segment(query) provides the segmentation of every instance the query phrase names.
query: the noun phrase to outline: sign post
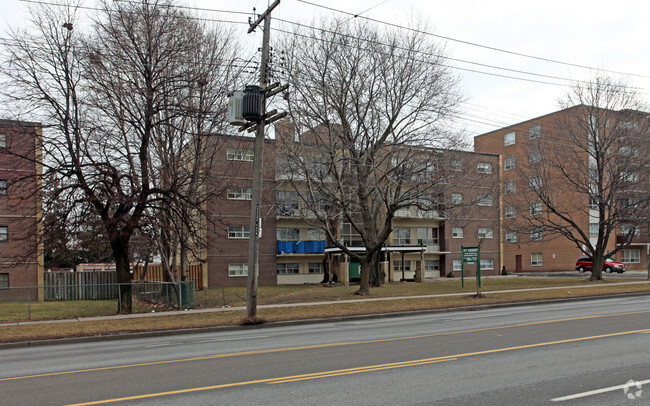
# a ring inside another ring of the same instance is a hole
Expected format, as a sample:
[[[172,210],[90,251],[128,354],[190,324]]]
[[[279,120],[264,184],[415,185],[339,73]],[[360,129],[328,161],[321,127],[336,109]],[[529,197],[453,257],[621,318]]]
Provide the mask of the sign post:
[[[480,251],[479,246],[473,246],[467,247],[461,246],[461,271],[462,287],[464,288],[464,264],[471,265],[476,264],[477,268],[477,284],[480,289]]]

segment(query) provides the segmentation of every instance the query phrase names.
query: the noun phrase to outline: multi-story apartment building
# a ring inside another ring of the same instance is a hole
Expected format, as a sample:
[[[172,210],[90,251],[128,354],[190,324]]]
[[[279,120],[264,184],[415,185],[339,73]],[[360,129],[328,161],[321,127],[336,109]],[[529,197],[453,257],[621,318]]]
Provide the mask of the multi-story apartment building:
[[[40,196],[41,152],[41,124],[6,120],[0,120],[0,288],[35,286],[43,284],[43,265],[41,233],[42,221],[42,201]],[[12,296],[28,295],[26,290]],[[36,298],[35,291],[31,297]]]
[[[581,105],[562,110],[483,134],[474,137],[474,151],[499,154],[502,173],[501,195],[502,241],[503,264],[510,272],[559,271],[574,270],[575,262],[582,253],[581,247],[564,236],[549,232],[552,220],[555,226],[565,224],[541,200],[548,199],[556,210],[573,221],[592,244],[596,243],[599,230],[599,212],[604,209],[610,215],[613,205],[629,204],[638,205],[648,200],[648,170],[635,162],[634,153],[647,162],[647,123],[632,121],[639,117],[643,121],[647,115],[628,111],[612,112]],[[646,215],[645,226],[643,221],[635,223],[633,243],[613,257],[627,263],[629,268],[646,269],[648,264],[647,248],[650,241]],[[618,229],[604,249],[611,251],[625,239],[626,227],[624,216],[619,216],[615,224]],[[611,195],[602,194],[601,204],[595,200],[595,179],[599,176],[597,167],[601,168],[602,183]],[[633,152],[627,142],[639,141],[639,137],[644,137],[639,145],[646,145],[645,150]],[[607,162],[596,164],[596,156],[602,156]],[[635,173],[625,174],[620,172],[633,167]],[[605,151],[600,155],[594,152],[597,147]],[[601,141],[609,145],[592,145]],[[628,131],[628,127],[640,130]]]
[[[443,151],[450,176],[443,187],[447,210],[424,211],[411,207],[398,210],[393,221],[393,231],[386,244],[381,258],[388,281],[410,280],[414,278],[417,261],[421,261],[426,278],[445,276],[451,272],[459,277],[461,269],[461,246],[481,246],[481,269],[484,274],[497,274],[501,267],[499,242],[500,230],[498,219],[500,197],[498,192],[499,174],[498,155],[456,151]],[[259,253],[260,275],[259,283],[263,285],[317,283],[323,281],[324,267],[330,267],[341,282],[359,277],[359,264],[352,263],[327,242],[326,233],[318,227],[306,208],[307,203],[296,190],[296,183],[286,182],[285,157],[281,157],[276,140],[267,140],[265,144],[262,211],[262,234]],[[214,171],[223,192],[209,203],[209,212],[213,214],[212,222],[208,222],[207,251],[203,257],[208,263],[208,286],[246,285],[250,210],[254,139],[249,137],[224,137]],[[347,246],[362,249],[360,237],[346,221],[335,222],[334,235]],[[474,275],[477,266],[465,266],[465,275]],[[289,126],[277,126],[276,138],[281,131],[292,131]],[[293,139],[293,134],[284,135]]]

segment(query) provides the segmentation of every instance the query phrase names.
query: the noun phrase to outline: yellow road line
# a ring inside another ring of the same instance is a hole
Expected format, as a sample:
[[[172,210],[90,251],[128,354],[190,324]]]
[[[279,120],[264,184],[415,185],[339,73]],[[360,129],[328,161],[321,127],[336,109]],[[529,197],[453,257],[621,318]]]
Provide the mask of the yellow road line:
[[[329,371],[310,374],[300,377],[290,377],[280,378],[276,381],[268,382],[270,384],[277,384],[316,379],[354,374],[368,372],[399,368],[423,365],[442,362],[458,360],[457,358],[445,357],[438,358],[425,360],[419,360],[403,362],[362,367],[336,371]]]
[[[438,362],[451,361],[460,358],[540,347],[612,337],[642,333],[648,333],[648,329],[637,330],[555,341],[510,347],[446,356],[388,364],[382,364],[348,369],[329,371],[292,376],[265,379],[210,386],[155,393],[81,403],[67,405],[70,406],[86,406],[145,399],[155,397],[159,397],[218,389],[263,383],[270,384],[277,384],[323,378],[348,375],[352,374],[398,368],[429,364]]]
[[[0,382],[27,379],[94,372],[121,369],[190,362],[242,356],[257,355],[296,351],[337,347],[365,344],[409,340],[435,337],[497,330],[545,324],[600,318],[621,316],[650,313],[650,311],[627,312],[608,315],[600,315],[586,316],[516,324],[511,325],[467,330],[402,337],[361,341],[354,341],[293,347],[239,352],[223,354],[219,354],[200,357],[141,363],[95,368],[20,376],[4,378],[0,378]]]

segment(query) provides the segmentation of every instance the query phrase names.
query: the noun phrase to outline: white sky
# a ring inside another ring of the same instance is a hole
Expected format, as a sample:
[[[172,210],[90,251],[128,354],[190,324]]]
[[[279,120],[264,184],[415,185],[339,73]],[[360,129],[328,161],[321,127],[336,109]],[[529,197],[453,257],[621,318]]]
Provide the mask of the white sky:
[[[548,0],[544,2],[528,2],[508,0],[364,0],[350,1],[328,0],[308,0],[313,3],[352,13],[357,13],[378,20],[404,25],[414,16],[427,20],[433,34],[524,54],[633,75],[606,74],[627,79],[630,85],[639,87],[645,102],[650,101],[650,54],[648,50],[650,2],[638,0],[620,0],[616,2],[597,0]],[[568,91],[567,87],[470,72],[458,69],[462,91],[467,100],[458,124],[474,135],[558,110],[557,101]],[[594,70],[536,60],[441,39],[451,58],[527,72],[575,80],[585,80],[593,76]],[[283,0],[272,14],[273,18],[306,23],[323,14],[344,15],[295,0]],[[208,9],[249,12],[256,7],[259,14],[272,2],[265,0],[219,1],[215,0],[188,0],[180,3]],[[21,25],[26,21],[28,4],[19,0],[0,0],[0,35],[5,38],[7,25]],[[459,62],[449,62],[456,67],[547,82],[567,84],[563,80],[538,77]],[[261,44],[261,33],[246,35],[247,24],[234,25],[253,50]],[[247,15],[202,11],[203,15],[209,18],[247,22]],[[272,27],[291,29],[285,24],[273,20]],[[86,0],[84,4],[93,6],[94,0]],[[242,54],[250,55],[251,50],[247,49]]]

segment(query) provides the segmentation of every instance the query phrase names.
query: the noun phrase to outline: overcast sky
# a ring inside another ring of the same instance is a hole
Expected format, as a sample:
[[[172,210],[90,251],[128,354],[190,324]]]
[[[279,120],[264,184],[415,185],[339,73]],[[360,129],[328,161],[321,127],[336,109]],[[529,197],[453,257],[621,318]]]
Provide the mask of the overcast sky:
[[[363,0],[351,1],[311,0],[307,3],[297,0],[283,0],[273,13],[272,27],[292,29],[280,20],[307,22],[320,15],[346,16],[313,4],[405,26],[414,15],[428,21],[431,33],[452,39],[436,38],[443,42],[461,80],[462,93],[468,98],[458,122],[471,136],[558,110],[558,100],[568,91],[567,80],[586,80],[593,76],[595,71],[572,64],[621,73],[602,72],[607,75],[627,79],[630,85],[639,87],[645,101],[650,100],[650,54],[648,50],[650,2],[626,0],[614,2],[598,0],[548,0],[544,2],[529,2],[505,0]],[[187,0],[179,3],[209,9],[249,12],[256,7],[259,14],[271,3],[265,0],[218,1],[214,0]],[[7,25],[20,25],[26,20],[28,3],[18,0],[1,0],[3,14],[0,18],[0,31],[4,38]],[[247,15],[202,11],[203,15],[212,19],[247,22]],[[236,24],[236,28],[250,47],[261,46],[261,33],[246,35],[247,24]],[[493,48],[566,63],[552,63],[489,49]],[[512,71],[517,71],[555,77],[536,76]],[[92,7],[94,0],[87,0],[83,3]],[[504,69],[489,68],[484,65],[496,66]],[[250,50],[244,50],[243,54],[250,55]],[[466,44],[473,43],[484,47]]]

